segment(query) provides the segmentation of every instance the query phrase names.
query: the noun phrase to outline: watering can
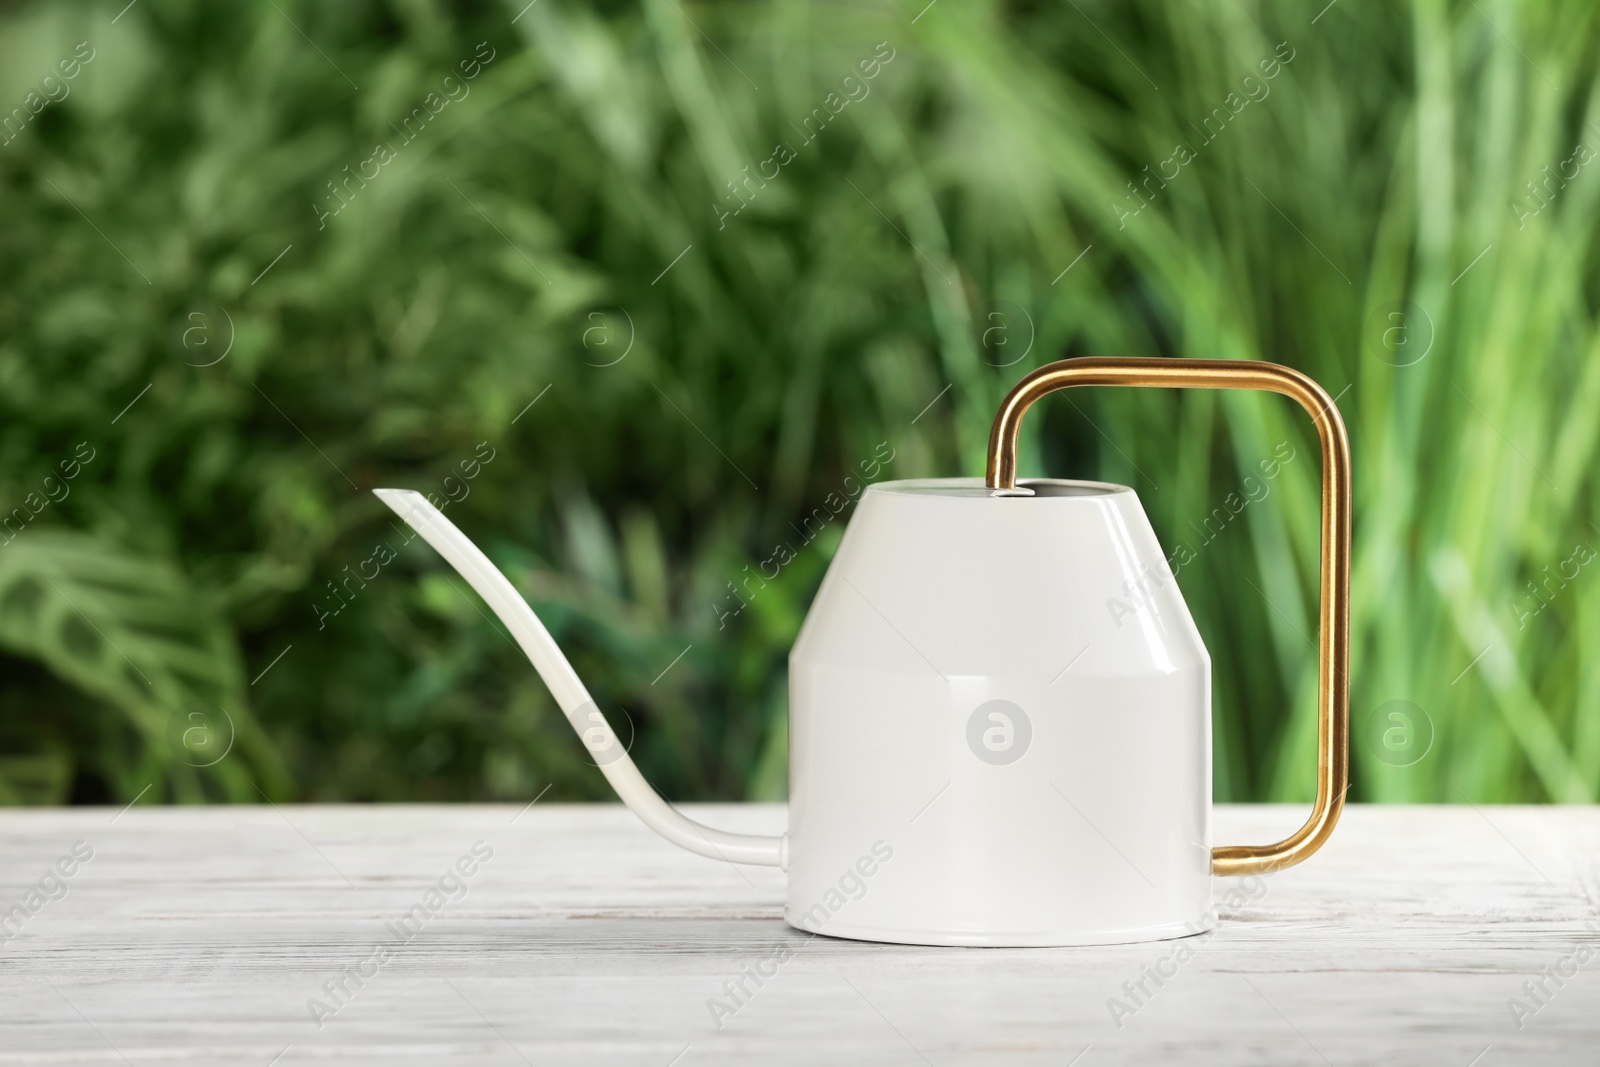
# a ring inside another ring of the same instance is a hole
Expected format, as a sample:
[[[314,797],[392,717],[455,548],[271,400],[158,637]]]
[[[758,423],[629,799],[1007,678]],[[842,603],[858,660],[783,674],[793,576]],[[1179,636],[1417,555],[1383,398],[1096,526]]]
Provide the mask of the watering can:
[[[651,829],[693,853],[733,863],[778,866],[787,872],[786,921],[807,932],[872,941],[947,946],[1097,945],[1168,939],[1214,928],[1213,878],[1272,872],[1307,858],[1327,840],[1341,811],[1347,782],[1350,465],[1348,439],[1338,410],[1318,383],[1296,370],[1260,361],[1084,357],[1052,363],[1026,375],[1004,399],[989,436],[987,477],[878,482],[863,492],[789,657],[789,829],[781,837],[733,833],[689,820],[655,793],[529,604],[476,546],[420,494],[395,488],[374,491],[467,579],[512,632],[616,793]],[[1306,408],[1319,435],[1322,474],[1316,796],[1309,819],[1276,844],[1211,846],[1210,660],[1137,495],[1127,487],[1097,482],[1016,478],[1019,422],[1033,403],[1054,390],[1089,385],[1267,390],[1289,396]]]

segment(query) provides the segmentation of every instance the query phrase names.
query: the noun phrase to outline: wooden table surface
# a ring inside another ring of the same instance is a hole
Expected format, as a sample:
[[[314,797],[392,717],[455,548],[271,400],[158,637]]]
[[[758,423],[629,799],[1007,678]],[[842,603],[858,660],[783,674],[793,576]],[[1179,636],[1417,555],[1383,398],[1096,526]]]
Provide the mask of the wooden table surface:
[[[238,807],[0,810],[0,992],[0,1064],[544,1064],[612,1063],[659,1067],[717,1064],[1396,1064],[1600,1064],[1600,808],[1351,807],[1321,854],[1228,900],[1236,881],[1218,881],[1221,927],[1212,935],[1175,942],[1088,949],[937,949],[861,943],[800,934],[781,922],[782,873],[705,861],[659,841],[619,806]],[[1284,807],[1218,807],[1216,841],[1265,841],[1298,825],[1303,811]],[[729,829],[777,833],[785,819],[781,806],[691,806],[692,816]],[[724,987],[754,965],[777,973],[736,1001]]]

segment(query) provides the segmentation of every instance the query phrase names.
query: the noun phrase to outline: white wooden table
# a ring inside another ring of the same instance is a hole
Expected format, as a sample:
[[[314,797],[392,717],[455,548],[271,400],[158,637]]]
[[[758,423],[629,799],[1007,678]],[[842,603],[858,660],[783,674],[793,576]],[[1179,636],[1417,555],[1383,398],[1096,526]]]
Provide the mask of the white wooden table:
[[[0,1064],[547,1064],[607,1063],[685,1067],[702,1064],[1370,1064],[1600,1064],[1600,808],[1350,807],[1328,847],[1306,865],[1272,876],[1259,899],[1229,910],[1215,935],[1179,942],[1090,949],[969,950],[902,947],[807,937],[781,922],[782,873],[705,861],[658,841],[619,806],[246,807],[0,810],[0,910],[20,904],[0,946]],[[1299,824],[1299,809],[1225,806],[1216,812],[1217,841],[1264,841]],[[784,824],[781,806],[697,807],[693,817],[729,828],[774,833]],[[724,985],[788,946],[793,954],[718,1027],[708,1001],[733,1005]],[[1150,967],[1170,974],[1136,1001],[1126,992]],[[92,859],[62,863],[72,876],[44,876],[77,843]],[[462,857],[471,873],[426,896]],[[1523,983],[1542,980],[1547,992],[1533,999]],[[1529,1009],[1514,1020],[1513,997]]]

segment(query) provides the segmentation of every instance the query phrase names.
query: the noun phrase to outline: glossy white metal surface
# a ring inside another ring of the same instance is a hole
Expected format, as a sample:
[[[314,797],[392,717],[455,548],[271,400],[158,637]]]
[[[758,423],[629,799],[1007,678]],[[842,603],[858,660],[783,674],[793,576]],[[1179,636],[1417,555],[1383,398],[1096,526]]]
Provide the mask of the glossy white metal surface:
[[[1211,928],[1209,659],[1141,506],[1131,489],[1099,483],[1035,480],[1033,497],[992,497],[977,478],[875,484],[863,495],[791,655],[789,884],[786,919],[801,929],[860,939],[945,945],[1103,945],[1180,936]]]

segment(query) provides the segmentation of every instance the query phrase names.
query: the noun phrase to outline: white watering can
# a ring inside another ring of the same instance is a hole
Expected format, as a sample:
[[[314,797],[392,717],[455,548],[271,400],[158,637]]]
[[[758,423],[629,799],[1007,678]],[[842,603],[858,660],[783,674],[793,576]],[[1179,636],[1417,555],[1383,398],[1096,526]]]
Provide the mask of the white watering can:
[[[647,784],[569,663],[524,599],[474,544],[419,493],[392,488],[374,491],[465,577],[515,636],[617,794],[649,827],[691,852],[735,863],[780,866],[789,875],[785,919],[799,929],[843,937],[910,944],[1000,946],[1109,944],[1173,938],[1213,928],[1212,876],[1262,873],[1300,862],[1327,840],[1341,811],[1347,776],[1350,449],[1340,414],[1321,386],[1298,371],[1261,361],[1095,358],[1058,361],[1029,374],[1006,396],[992,428],[986,478],[877,482],[863,493],[790,655],[790,827],[784,836],[741,835],[704,826],[678,813]],[[1294,835],[1267,846],[1211,847],[1210,660],[1134,491],[1101,482],[1015,479],[1016,430],[1027,408],[1050,391],[1082,384],[1269,390],[1294,398],[1311,414],[1319,435],[1322,467],[1317,790],[1312,815]]]

